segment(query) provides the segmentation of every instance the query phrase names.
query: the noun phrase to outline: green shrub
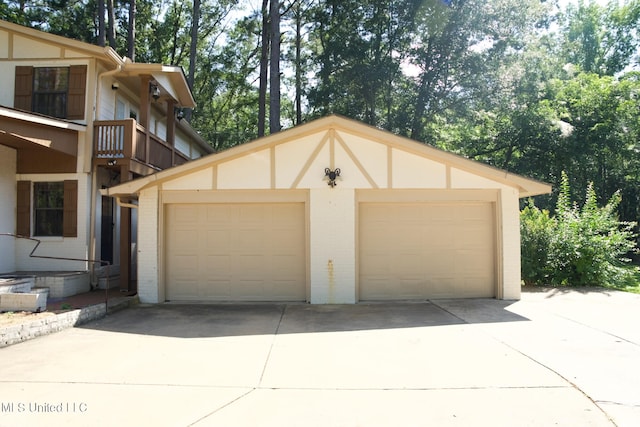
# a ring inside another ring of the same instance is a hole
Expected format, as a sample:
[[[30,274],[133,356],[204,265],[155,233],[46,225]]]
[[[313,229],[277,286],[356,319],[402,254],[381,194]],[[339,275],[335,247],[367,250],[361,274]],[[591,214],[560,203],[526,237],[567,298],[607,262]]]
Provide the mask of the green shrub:
[[[580,208],[571,201],[568,177],[563,172],[561,188],[554,217],[547,211],[540,211],[531,200],[521,213],[522,275],[525,284],[625,286],[635,277],[638,269],[629,265],[629,259],[624,257],[631,251],[636,250],[635,245],[634,223],[619,221],[616,212],[622,196],[616,192],[603,208],[598,206],[597,197],[592,184],[588,186],[584,205]]]
[[[541,210],[534,205],[533,200],[529,200],[528,204],[522,211],[520,215],[521,233],[521,260],[522,278],[526,284],[542,284],[550,282],[549,257],[552,238],[554,233],[557,228],[557,221],[549,215],[549,211],[545,210]]]

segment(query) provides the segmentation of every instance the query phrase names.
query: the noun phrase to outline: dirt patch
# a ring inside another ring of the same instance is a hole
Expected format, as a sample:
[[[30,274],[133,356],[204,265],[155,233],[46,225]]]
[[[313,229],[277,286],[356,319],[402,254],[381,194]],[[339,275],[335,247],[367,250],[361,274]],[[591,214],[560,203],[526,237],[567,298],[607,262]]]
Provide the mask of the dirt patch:
[[[0,314],[0,327],[8,326],[18,324],[26,323],[37,320],[57,315],[53,312],[47,312],[35,313],[22,311],[20,312],[6,312]]]

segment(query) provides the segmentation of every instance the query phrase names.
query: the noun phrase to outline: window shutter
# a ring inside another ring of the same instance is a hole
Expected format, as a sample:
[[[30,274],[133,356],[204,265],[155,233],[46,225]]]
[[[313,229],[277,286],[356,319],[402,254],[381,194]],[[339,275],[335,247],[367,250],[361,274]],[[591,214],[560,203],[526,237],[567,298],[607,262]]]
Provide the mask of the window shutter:
[[[85,65],[70,66],[69,77],[69,81],[67,105],[67,118],[73,120],[85,120],[85,102],[86,88],[87,66]]]
[[[31,232],[30,228],[31,216],[31,181],[17,181],[17,199],[16,204],[17,208],[16,217],[16,234],[27,237],[30,237]]]
[[[33,78],[33,67],[29,66],[16,66],[15,71],[14,108],[28,111],[32,111],[32,100]]]
[[[77,237],[77,210],[78,188],[78,180],[64,180],[64,196],[63,219],[63,237]]]

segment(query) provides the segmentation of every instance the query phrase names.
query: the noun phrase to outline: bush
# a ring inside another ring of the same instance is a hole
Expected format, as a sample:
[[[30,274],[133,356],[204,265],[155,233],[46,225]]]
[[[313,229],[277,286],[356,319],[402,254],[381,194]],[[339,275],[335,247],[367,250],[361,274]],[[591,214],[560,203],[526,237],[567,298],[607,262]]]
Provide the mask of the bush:
[[[554,218],[548,211],[538,209],[531,200],[521,213],[522,276],[525,284],[625,286],[635,277],[638,269],[629,265],[629,259],[625,256],[635,249],[634,223],[619,221],[616,211],[621,199],[620,193],[615,193],[603,208],[598,206],[597,197],[592,184],[588,186],[584,205],[580,208],[571,202],[569,185],[567,176],[563,173],[561,187]]]

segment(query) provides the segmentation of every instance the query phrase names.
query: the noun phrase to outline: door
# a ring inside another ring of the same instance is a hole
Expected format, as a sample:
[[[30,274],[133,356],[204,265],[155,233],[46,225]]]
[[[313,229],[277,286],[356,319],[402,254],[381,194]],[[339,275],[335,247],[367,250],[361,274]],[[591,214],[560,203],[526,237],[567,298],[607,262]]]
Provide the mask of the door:
[[[305,210],[303,203],[220,203],[216,204],[176,204],[166,205],[166,300],[203,301],[304,301],[306,297]]]
[[[440,203],[361,203],[359,210],[359,294],[361,300],[421,299],[463,297],[495,297],[495,217],[493,204],[486,202],[444,202]]]

